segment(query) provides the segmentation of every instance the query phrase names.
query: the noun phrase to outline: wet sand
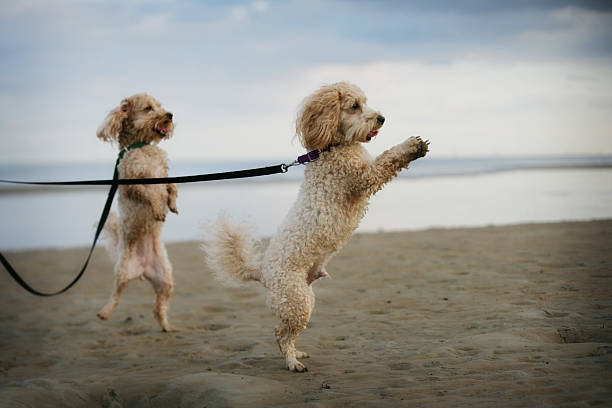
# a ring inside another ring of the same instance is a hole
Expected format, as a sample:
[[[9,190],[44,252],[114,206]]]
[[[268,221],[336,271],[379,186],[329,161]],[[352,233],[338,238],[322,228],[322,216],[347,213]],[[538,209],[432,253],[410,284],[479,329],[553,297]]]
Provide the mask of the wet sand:
[[[112,281],[112,263],[102,248],[98,248],[83,279],[67,293],[53,298],[36,298],[19,288],[5,272],[0,273],[0,407],[239,407],[243,406],[384,407],[410,406],[419,407],[574,407],[611,406],[612,395],[612,221],[591,222],[521,225],[516,226],[355,235],[327,268],[333,278],[314,282],[317,303],[310,326],[298,340],[298,347],[312,356],[302,361],[310,368],[305,374],[288,373],[272,336],[277,321],[265,304],[264,289],[255,283],[238,289],[226,289],[211,279],[197,242],[168,245],[176,285],[169,315],[171,323],[182,331],[163,334],[152,316],[153,292],[147,281],[131,282],[110,321],[101,321],[94,315],[108,298]],[[32,285],[43,291],[54,291],[72,279],[88,251],[83,249],[16,252],[5,254]]]

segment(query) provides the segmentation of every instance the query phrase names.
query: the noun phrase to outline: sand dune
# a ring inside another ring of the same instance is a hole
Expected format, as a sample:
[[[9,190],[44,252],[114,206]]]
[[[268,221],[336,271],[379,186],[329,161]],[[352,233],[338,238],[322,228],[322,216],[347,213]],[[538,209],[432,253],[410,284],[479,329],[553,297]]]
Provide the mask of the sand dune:
[[[176,287],[169,315],[171,323],[181,329],[180,333],[162,334],[152,316],[153,293],[147,282],[132,282],[109,322],[94,317],[110,293],[112,266],[104,251],[97,249],[88,272],[75,288],[60,297],[40,299],[25,293],[4,273],[0,274],[0,406],[13,407],[172,407],[310,406],[519,407],[576,407],[609,406],[612,397],[612,221],[585,222],[356,235],[328,267],[332,278],[314,283],[317,303],[310,327],[298,340],[299,347],[310,354],[307,374],[288,373],[278,352],[272,331],[277,322],[265,305],[264,290],[255,284],[237,289],[222,288],[210,278],[197,243],[169,244],[169,254],[175,269]],[[86,249],[55,251],[35,251],[7,254],[32,285],[41,290],[54,290],[70,280],[86,254]]]

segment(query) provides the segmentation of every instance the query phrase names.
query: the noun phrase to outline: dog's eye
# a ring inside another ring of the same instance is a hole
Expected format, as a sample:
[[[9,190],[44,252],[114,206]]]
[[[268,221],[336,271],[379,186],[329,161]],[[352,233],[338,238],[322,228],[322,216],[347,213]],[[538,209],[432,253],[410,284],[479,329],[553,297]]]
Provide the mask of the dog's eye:
[[[359,106],[358,102],[356,102],[352,105],[351,109],[354,110],[356,110],[360,108],[360,104]]]
[[[148,106],[144,109],[147,111],[151,111],[153,108],[150,106]]]

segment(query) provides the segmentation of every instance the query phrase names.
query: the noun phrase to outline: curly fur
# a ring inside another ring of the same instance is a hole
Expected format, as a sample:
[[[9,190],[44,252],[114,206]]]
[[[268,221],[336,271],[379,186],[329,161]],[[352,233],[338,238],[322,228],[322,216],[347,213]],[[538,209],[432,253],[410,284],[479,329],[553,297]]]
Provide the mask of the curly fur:
[[[204,245],[209,265],[223,283],[229,280],[242,281],[257,278],[268,290],[267,303],[280,319],[280,324],[275,330],[276,340],[289,370],[300,372],[307,369],[297,358],[308,358],[308,354],[295,350],[295,340],[308,324],[315,302],[311,284],[317,279],[328,275],[326,265],[347,241],[365,214],[370,198],[412,161],[424,156],[428,150],[428,143],[415,136],[383,153],[373,161],[362,145],[376,136],[384,121],[380,113],[368,107],[364,93],[354,85],[342,82],[322,87],[304,100],[296,124],[297,135],[306,149],[323,149],[331,145],[329,151],[321,152],[320,158],[306,166],[303,182],[297,199],[265,250],[258,250],[256,246],[248,244],[252,239],[244,230],[221,219],[210,239]]]
[[[177,188],[173,183],[165,185],[123,185],[119,187],[118,205],[120,216],[111,213],[105,227],[106,246],[111,257],[115,261],[113,290],[109,301],[97,314],[102,319],[108,319],[115,308],[127,283],[136,278],[145,278],[151,282],[156,294],[154,314],[163,331],[176,331],[167,321],[167,311],[173,287],[172,269],[161,235],[161,230],[168,210],[178,214],[176,206]],[[104,141],[118,144],[120,150],[138,142],[149,142],[150,145],[130,150],[125,153],[118,166],[119,178],[128,178],[167,177],[168,166],[166,153],[157,146],[158,141],[171,137],[174,129],[173,115],[165,110],[157,100],[146,94],[137,94],[123,100],[119,106],[111,111],[97,130],[97,137]]]
[[[206,260],[215,277],[227,286],[237,287],[248,281],[261,281],[261,254],[259,250],[260,243],[253,238],[245,223],[234,223],[225,215],[220,215],[216,224],[206,229],[210,232],[202,245],[202,249],[209,254]]]

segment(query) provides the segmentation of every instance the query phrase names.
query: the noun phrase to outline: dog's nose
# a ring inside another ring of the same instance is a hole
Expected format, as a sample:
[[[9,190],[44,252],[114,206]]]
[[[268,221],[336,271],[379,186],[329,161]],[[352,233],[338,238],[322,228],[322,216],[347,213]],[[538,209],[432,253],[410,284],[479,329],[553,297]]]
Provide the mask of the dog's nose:
[[[381,125],[385,122],[385,118],[381,115],[378,115],[377,120],[377,122]]]
[[[168,120],[172,120],[173,116],[173,114],[169,112],[166,114],[166,116]]]

